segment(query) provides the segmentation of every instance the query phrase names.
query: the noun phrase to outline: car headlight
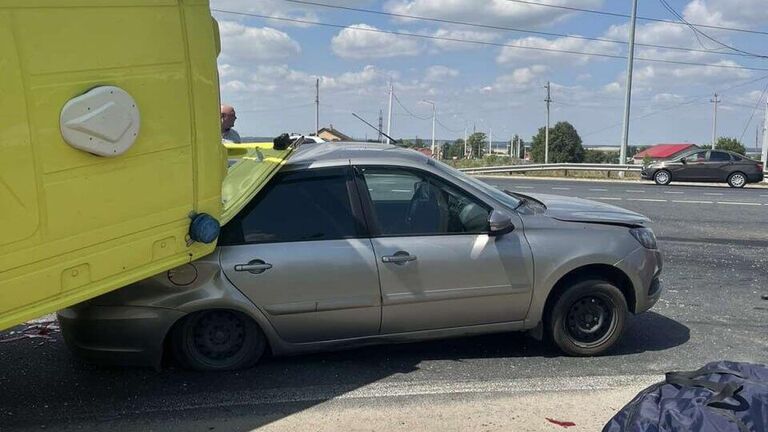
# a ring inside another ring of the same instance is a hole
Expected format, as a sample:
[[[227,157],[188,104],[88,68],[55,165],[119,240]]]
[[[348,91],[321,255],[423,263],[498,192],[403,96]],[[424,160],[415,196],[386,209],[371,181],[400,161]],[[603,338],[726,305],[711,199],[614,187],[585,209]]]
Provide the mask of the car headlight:
[[[657,249],[657,244],[655,235],[653,231],[649,228],[634,228],[629,231],[636,240],[644,247],[648,249]]]

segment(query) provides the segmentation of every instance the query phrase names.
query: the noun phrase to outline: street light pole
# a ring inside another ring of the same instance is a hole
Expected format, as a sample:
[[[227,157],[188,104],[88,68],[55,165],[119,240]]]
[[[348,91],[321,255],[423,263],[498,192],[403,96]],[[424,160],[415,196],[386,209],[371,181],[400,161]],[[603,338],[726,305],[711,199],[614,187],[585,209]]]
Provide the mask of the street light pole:
[[[433,113],[432,116],[432,142],[431,146],[432,156],[434,157],[438,156],[436,154],[435,129],[436,121],[436,106],[434,102],[427,100],[422,100],[421,103],[431,104]]]
[[[550,105],[552,101],[551,96],[551,86],[549,80],[545,87],[547,91],[547,98],[545,99],[547,112],[546,124],[545,135],[545,154],[544,163],[547,164],[549,163],[548,153],[549,147],[549,139],[550,117]]]
[[[712,149],[715,149],[717,140],[717,110],[718,104],[722,101],[718,97],[718,93],[714,93],[714,98],[709,101],[714,104],[713,111],[713,121],[712,144]]]
[[[620,164],[626,163],[628,147],[630,119],[631,101],[632,83],[635,41],[636,19],[638,0],[633,0],[631,19],[630,35],[629,40],[626,85],[625,105],[624,114],[622,139],[620,153]]]

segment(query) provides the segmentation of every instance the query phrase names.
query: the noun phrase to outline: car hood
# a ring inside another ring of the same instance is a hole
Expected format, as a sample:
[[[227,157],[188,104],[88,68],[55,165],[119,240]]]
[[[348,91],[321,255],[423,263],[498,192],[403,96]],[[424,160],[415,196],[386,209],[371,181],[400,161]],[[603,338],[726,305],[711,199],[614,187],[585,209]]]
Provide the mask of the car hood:
[[[641,214],[615,206],[599,202],[578,198],[545,194],[521,194],[543,203],[546,208],[545,214],[555,219],[564,221],[594,223],[616,224],[636,226],[643,226],[650,222],[648,218]]]

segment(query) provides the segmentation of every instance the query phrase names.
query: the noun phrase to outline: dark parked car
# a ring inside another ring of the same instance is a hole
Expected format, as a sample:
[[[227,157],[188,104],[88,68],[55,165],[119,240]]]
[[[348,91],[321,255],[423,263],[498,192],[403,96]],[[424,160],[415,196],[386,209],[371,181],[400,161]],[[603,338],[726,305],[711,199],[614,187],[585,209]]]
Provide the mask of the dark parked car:
[[[763,164],[736,153],[720,150],[697,150],[686,154],[673,160],[656,162],[644,167],[641,173],[642,179],[653,180],[660,185],[667,185],[673,181],[704,182],[727,182],[731,187],[740,188],[748,183],[759,182],[763,180]]]

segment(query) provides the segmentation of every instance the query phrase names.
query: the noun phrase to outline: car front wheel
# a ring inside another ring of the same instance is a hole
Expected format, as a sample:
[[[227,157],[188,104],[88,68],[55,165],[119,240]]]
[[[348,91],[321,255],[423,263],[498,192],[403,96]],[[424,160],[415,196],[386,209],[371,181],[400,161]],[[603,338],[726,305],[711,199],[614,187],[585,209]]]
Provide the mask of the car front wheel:
[[[671,175],[668,171],[664,170],[658,170],[654,175],[654,180],[656,184],[661,185],[668,185],[671,181]]]
[[[264,352],[266,347],[266,340],[264,334],[253,320],[242,313],[228,310],[208,310],[191,314],[184,318],[173,330],[171,343],[176,360],[185,368],[203,371],[219,371],[244,369],[252,366],[257,362]]]
[[[628,307],[623,294],[618,288],[609,282],[598,280],[581,281],[565,291],[556,301],[551,312],[548,325],[551,337],[554,343],[565,353],[574,356],[593,356],[601,354],[610,349],[618,340],[623,332],[628,314]]]

